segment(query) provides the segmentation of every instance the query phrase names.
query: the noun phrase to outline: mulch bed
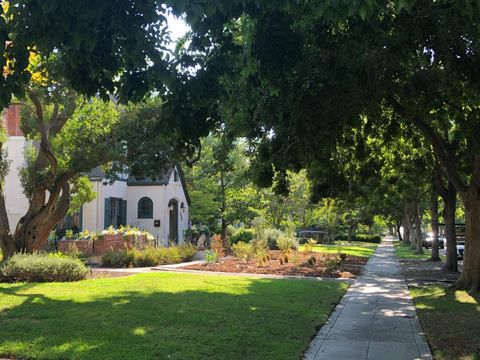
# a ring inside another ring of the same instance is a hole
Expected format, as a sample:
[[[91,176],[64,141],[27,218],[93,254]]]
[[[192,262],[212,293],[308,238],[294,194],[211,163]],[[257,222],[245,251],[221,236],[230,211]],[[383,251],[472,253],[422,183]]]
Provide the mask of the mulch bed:
[[[343,278],[353,278],[360,274],[363,267],[369,259],[364,257],[349,256],[338,266],[334,268],[327,267],[326,263],[331,260],[339,257],[335,254],[317,253],[306,254],[298,251],[291,252],[288,263],[281,262],[282,255],[280,251],[270,251],[269,258],[263,266],[258,264],[253,260],[245,262],[232,256],[224,257],[217,263],[189,265],[182,267],[182,269],[202,271],[239,273],[279,275],[314,277]],[[309,264],[308,259],[315,256],[316,261],[314,265]]]

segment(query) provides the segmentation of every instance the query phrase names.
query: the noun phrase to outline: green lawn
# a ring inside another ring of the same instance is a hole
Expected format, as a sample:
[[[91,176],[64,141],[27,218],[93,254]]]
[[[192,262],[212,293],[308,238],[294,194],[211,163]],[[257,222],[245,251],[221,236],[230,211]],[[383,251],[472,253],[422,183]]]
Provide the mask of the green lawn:
[[[346,242],[338,242],[333,245],[322,244],[318,244],[314,246],[313,251],[319,252],[332,253],[336,253],[340,252],[348,254],[347,255],[363,257],[370,257],[374,252],[378,245],[378,244],[359,242],[352,243],[355,245],[350,245]],[[304,247],[300,245],[299,249],[302,251]]]
[[[403,245],[405,244],[399,242],[395,242],[395,246],[396,254],[397,258],[402,259],[429,259],[431,256],[431,249],[427,249],[423,248],[424,252],[423,254],[416,254],[416,253],[415,249],[410,249],[412,248],[408,245]],[[439,256],[443,259],[445,257],[441,256]]]
[[[237,359],[299,359],[308,344],[309,339],[326,319],[347,288],[345,283],[330,281],[296,280],[281,280],[207,275],[154,273],[118,278],[93,279],[75,283],[13,284],[0,284],[0,355],[31,359]]]
[[[413,298],[420,320],[425,331],[436,360],[480,360],[480,296],[473,297],[469,295],[464,291],[456,291],[436,286],[428,286],[419,288],[411,288],[410,292]]]

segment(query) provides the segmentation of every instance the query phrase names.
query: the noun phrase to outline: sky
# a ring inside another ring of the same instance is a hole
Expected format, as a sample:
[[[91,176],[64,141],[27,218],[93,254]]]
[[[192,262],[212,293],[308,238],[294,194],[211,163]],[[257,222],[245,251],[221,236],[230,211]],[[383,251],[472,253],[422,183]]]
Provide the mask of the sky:
[[[187,25],[183,19],[179,18],[177,18],[171,14],[168,14],[167,19],[168,27],[171,33],[171,37],[174,42],[180,38],[180,37],[184,36],[189,29],[188,25]]]

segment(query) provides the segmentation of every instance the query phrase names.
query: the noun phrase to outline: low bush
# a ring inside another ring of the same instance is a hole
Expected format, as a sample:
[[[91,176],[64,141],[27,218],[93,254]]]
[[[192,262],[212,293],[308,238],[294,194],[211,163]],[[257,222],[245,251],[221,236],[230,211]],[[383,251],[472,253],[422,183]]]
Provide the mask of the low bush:
[[[144,249],[145,250],[140,251],[136,250],[134,252],[134,258],[132,264],[135,267],[146,267],[155,266],[158,264],[158,260],[157,249],[153,247],[149,246]]]
[[[187,244],[183,245],[179,245],[178,248],[179,254],[182,262],[185,262],[192,261],[195,257],[197,250],[197,249],[194,245],[190,244]]]
[[[252,258],[254,254],[254,249],[252,245],[252,244],[240,241],[232,246],[232,250],[234,254],[234,256],[243,261],[246,262]]]
[[[70,243],[67,248],[66,251],[63,252],[63,254],[71,258],[80,260],[81,261],[85,264],[87,264],[88,260],[86,255],[81,251],[78,248],[76,244]]]
[[[336,235],[334,240],[341,241],[364,242],[375,243],[380,243],[381,241],[381,236],[379,235],[375,235],[363,234],[353,235],[349,241],[348,236],[349,235],[342,234],[340,235]]]
[[[322,262],[322,265],[325,266],[327,271],[330,272],[334,272],[340,266],[342,261],[340,255],[335,254],[324,258]]]
[[[124,268],[132,266],[134,261],[135,255],[135,250],[113,250],[105,253],[101,258],[101,262],[104,267]]]
[[[290,250],[299,248],[298,247],[298,241],[294,238],[284,236],[278,238],[276,242],[278,249],[284,253],[286,253],[290,252]]]
[[[277,239],[285,235],[284,234],[281,230],[280,230],[273,228],[269,229],[264,230],[264,236],[267,238],[268,244],[269,249],[274,250],[278,250],[277,243]]]
[[[215,263],[217,262],[219,257],[218,254],[213,251],[207,250],[205,252],[205,259],[206,263],[211,264],[211,263]]]
[[[3,263],[0,269],[0,276],[8,281],[46,282],[57,282],[76,281],[84,279],[88,273],[88,269],[81,260],[68,257],[58,253],[38,253],[36,254],[15,254]]]
[[[182,262],[182,259],[178,247],[169,247],[167,248],[163,247],[159,247],[161,248],[156,248],[157,260],[157,264],[160,265],[174,264]]]
[[[237,243],[240,242],[249,243],[254,237],[255,233],[254,229],[250,229],[240,228],[235,230],[235,231],[230,238],[230,242],[232,245]]]

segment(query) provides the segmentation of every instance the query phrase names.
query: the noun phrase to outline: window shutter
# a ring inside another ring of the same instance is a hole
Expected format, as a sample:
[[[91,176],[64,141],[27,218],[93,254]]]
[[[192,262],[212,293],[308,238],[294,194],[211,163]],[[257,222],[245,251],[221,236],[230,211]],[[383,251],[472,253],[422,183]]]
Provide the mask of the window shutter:
[[[121,203],[121,225],[123,225],[125,226],[127,222],[127,200],[122,200]]]
[[[104,217],[104,227],[105,229],[109,227],[111,224],[111,207],[110,198],[105,198]]]

